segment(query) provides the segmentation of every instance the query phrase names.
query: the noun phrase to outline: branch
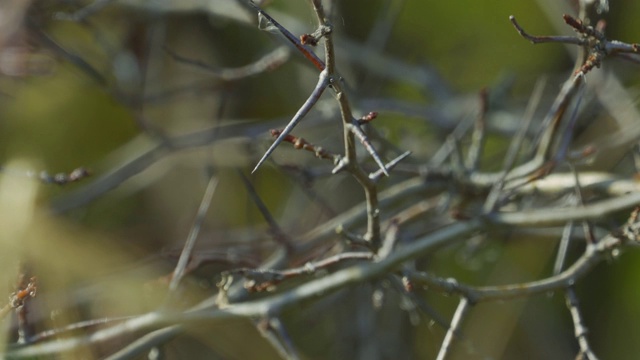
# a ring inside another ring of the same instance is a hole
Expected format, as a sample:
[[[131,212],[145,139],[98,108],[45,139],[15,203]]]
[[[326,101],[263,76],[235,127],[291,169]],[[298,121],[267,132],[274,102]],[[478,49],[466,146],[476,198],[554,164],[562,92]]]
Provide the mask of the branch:
[[[263,73],[267,71],[271,71],[279,67],[289,59],[290,51],[284,46],[276,48],[253,63],[239,67],[218,69],[213,67],[209,64],[182,56],[165,46],[164,48],[165,52],[178,62],[197,67],[211,73],[221,80],[228,81],[234,81],[247,78],[253,76]]]
[[[323,71],[325,68],[325,64],[317,56],[314,52],[309,49],[295,36],[264,11],[257,6],[254,2],[250,0],[249,3],[258,13],[260,17],[261,16],[274,25],[283,36],[298,49],[300,53],[304,55],[318,70]]]
[[[178,286],[184,275],[188,264],[192,255],[193,249],[208,210],[216,188],[218,183],[218,178],[212,175],[209,180],[207,187],[204,194],[195,219],[188,236],[179,259],[174,270],[169,286],[169,290],[174,294],[177,290]]]
[[[588,360],[598,360],[598,358],[592,350],[587,338],[588,330],[585,325],[579,309],[579,303],[573,287],[569,287],[565,292],[566,303],[572,317],[575,332],[575,336],[578,341],[580,348],[580,355],[582,355],[581,359]]]
[[[279,309],[296,304],[303,300],[313,298],[320,294],[334,291],[344,287],[380,276],[397,267],[406,260],[419,257],[430,251],[434,248],[455,239],[459,239],[480,228],[480,222],[471,221],[466,223],[456,223],[426,236],[400,249],[381,261],[372,263],[355,265],[318,279],[312,280],[290,290],[261,299],[235,304],[222,308],[201,307],[197,306],[191,311],[180,313],[150,313],[133,318],[116,325],[99,330],[89,335],[79,336],[45,342],[24,347],[14,347],[5,353],[10,358],[22,358],[57,354],[83,346],[100,343],[132,334],[136,332],[166,326],[173,326],[177,324],[199,323],[204,322],[208,323],[240,318],[268,316],[271,309]]]
[[[514,15],[510,15],[509,19],[520,35],[534,44],[552,42],[557,43],[561,43],[577,45],[585,45],[585,40],[572,36],[537,36],[529,35],[519,24],[516,20]]]
[[[456,310],[452,318],[451,323],[447,332],[444,339],[437,357],[437,360],[445,360],[451,346],[455,337],[459,336],[459,333],[462,322],[469,310],[471,305],[469,301],[466,298],[462,297]]]
[[[631,236],[615,234],[610,234],[594,244],[588,246],[582,256],[571,266],[560,274],[540,280],[524,283],[507,285],[474,287],[462,284],[453,279],[444,279],[430,274],[417,272],[404,273],[415,286],[421,285],[448,294],[457,294],[466,298],[473,303],[492,301],[501,301],[521,297],[526,297],[555,290],[569,288],[582,278],[601,262],[609,257],[611,253],[628,241],[636,242],[638,238],[635,234]],[[632,227],[636,233],[640,228],[640,224],[636,222]]]

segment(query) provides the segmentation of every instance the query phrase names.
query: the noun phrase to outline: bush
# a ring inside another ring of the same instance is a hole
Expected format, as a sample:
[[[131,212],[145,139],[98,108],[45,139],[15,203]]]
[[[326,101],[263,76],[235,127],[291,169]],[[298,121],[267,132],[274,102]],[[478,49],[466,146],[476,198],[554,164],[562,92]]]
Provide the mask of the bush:
[[[632,338],[637,320],[634,251],[639,235],[638,141],[640,130],[632,85],[637,79],[638,48],[628,27],[636,3],[621,1],[609,10],[608,1],[535,2],[462,6],[453,2],[385,1],[322,2],[166,1],[27,2],[12,0],[1,4],[0,36],[4,159],[0,188],[2,265],[9,300],[1,311],[7,322],[5,357],[138,358],[441,358],[597,358],[631,358],[640,350]],[[55,176],[33,169],[70,169]]]

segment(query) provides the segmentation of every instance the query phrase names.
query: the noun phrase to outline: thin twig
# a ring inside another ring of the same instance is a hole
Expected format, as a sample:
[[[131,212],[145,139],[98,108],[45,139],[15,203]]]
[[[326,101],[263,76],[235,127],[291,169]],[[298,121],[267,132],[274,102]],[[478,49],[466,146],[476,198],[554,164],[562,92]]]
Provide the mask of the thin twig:
[[[583,188],[582,188],[578,174],[578,173],[574,166],[570,164],[571,169],[574,176],[575,186],[575,195],[577,200],[577,204],[582,207],[584,204]],[[582,221],[584,234],[587,244],[591,244],[595,242],[595,238],[594,234],[593,227],[589,220]]]
[[[466,164],[467,171],[476,171],[480,164],[481,155],[482,155],[486,138],[486,116],[488,111],[489,101],[489,93],[486,88],[480,91],[480,109],[475,121],[473,134],[472,132],[471,144],[467,153]]]
[[[635,234],[633,238],[618,234],[612,234],[606,236],[596,243],[587,247],[583,255],[564,271],[557,275],[531,282],[496,286],[486,286],[476,287],[462,284],[454,279],[444,279],[430,274],[418,272],[406,273],[415,286],[422,285],[428,286],[433,290],[439,291],[449,294],[458,294],[468,299],[474,303],[492,301],[500,301],[520,297],[526,297],[572,286],[603,260],[607,258],[611,252],[618,248],[626,241],[637,241]],[[634,231],[638,230],[639,223],[634,223]]]
[[[282,229],[258,194],[253,185],[240,169],[238,173],[246,189],[249,196],[260,212],[262,216],[269,225],[269,227],[273,240],[279,245],[284,247],[287,251],[291,251],[292,247],[292,242],[288,235]]]
[[[451,155],[454,150],[453,146],[452,141],[459,141],[468,131],[474,123],[474,117],[468,116],[463,120],[458,123],[454,129],[447,137],[447,139],[439,149],[434,154],[429,161],[429,166],[431,167],[438,168],[442,166]]]
[[[572,220],[565,225],[559,244],[556,257],[553,268],[553,275],[557,275],[561,273],[563,269],[568,249],[568,246],[571,240],[574,224]]]
[[[263,10],[250,0],[249,3],[257,12],[275,26],[281,34],[299,50],[307,59],[311,61],[314,66],[319,70],[322,71],[325,69],[325,65],[316,54],[307,47],[300,42],[299,38],[295,36]]]
[[[82,21],[104,9],[108,4],[115,2],[115,0],[96,0],[70,15],[64,14],[58,14],[55,18],[62,20],[78,21]]]
[[[546,77],[541,80],[537,80],[523,115],[523,122],[510,144],[505,157],[503,166],[503,170],[499,177],[499,180],[494,183],[489,194],[486,199],[482,210],[487,213],[494,211],[497,204],[507,176],[509,172],[513,167],[519,153],[527,132],[534,117],[535,110],[538,106],[546,84]]]
[[[411,155],[411,151],[406,151],[384,165],[384,167],[379,169],[375,172],[370,174],[369,177],[372,181],[377,181],[385,174],[383,170],[384,168],[388,171],[390,171],[398,165],[399,163],[410,155]]]
[[[623,53],[640,53],[640,44],[628,44],[615,40],[608,40],[604,34],[604,22],[599,22],[595,27],[587,25],[581,20],[566,14],[563,17],[564,22],[575,30],[581,37],[557,36],[533,36],[528,34],[524,30],[517,22],[514,16],[510,16],[509,18],[513,25],[521,36],[535,44],[551,42],[578,45],[584,47],[583,57],[579,60],[581,63],[574,73],[578,77],[586,74],[594,68],[598,68],[607,56]],[[582,6],[581,15],[587,12]]]
[[[289,59],[290,53],[289,49],[283,46],[276,48],[259,59],[250,64],[234,68],[215,68],[208,64],[203,62],[185,57],[165,46],[164,51],[177,61],[186,64],[199,68],[211,73],[221,80],[228,81],[234,81],[257,75],[265,72],[274,70],[283,64]]]
[[[21,176],[32,179],[35,179],[45,184],[67,185],[68,184],[78,182],[85,179],[91,175],[91,172],[85,168],[81,167],[75,169],[69,173],[59,173],[52,175],[45,171],[36,172],[31,170],[25,171],[12,168],[2,167],[0,165],[0,172],[6,174],[13,176]]]
[[[257,326],[260,332],[274,348],[284,359],[291,360],[301,359],[289,335],[284,326],[278,317],[272,316],[258,321]]]
[[[388,256],[392,252],[396,245],[399,239],[399,234],[400,230],[399,223],[396,219],[392,219],[389,223],[388,229],[386,231],[384,240],[380,249],[378,253],[379,258],[384,258]]]
[[[587,327],[584,324],[583,318],[579,308],[579,302],[577,296],[573,287],[568,287],[565,292],[566,304],[571,314],[575,332],[575,336],[580,347],[580,354],[584,360],[598,360],[598,358],[592,350],[587,337],[588,331]]]
[[[496,224],[527,226],[540,226],[559,225],[564,224],[568,221],[587,220],[596,220],[614,212],[634,207],[640,204],[640,193],[635,193],[621,196],[592,203],[579,208],[543,208],[534,210],[506,213],[496,213],[487,215],[485,219]]]
[[[305,275],[313,274],[320,270],[326,269],[348,261],[370,261],[375,259],[375,255],[369,252],[348,252],[335,255],[324,259],[306,263],[305,265],[300,267],[282,270],[260,269],[245,268],[232,270],[222,274],[223,278],[235,275],[240,275],[246,278],[244,285],[245,288],[252,292],[260,292],[271,288],[285,280]]]
[[[169,286],[169,290],[174,293],[177,289],[180,282],[181,281],[192,254],[194,246],[207,213],[216,188],[218,183],[218,179],[214,174],[210,178],[194,221],[194,223],[188,236],[177,264],[174,270]]]
[[[556,163],[560,163],[564,161],[567,155],[571,142],[572,142],[581,103],[584,96],[584,88],[585,90],[584,82],[580,82],[577,94],[575,96],[577,99],[570,117],[561,137],[559,145],[552,160]]]
[[[460,329],[463,321],[466,316],[472,305],[467,298],[461,297],[457,308],[452,318],[451,323],[443,341],[439,352],[436,359],[439,360],[445,360],[453,343],[454,339],[459,336]]]
[[[380,169],[384,174],[384,175],[389,176],[388,170],[387,170],[386,166],[379,156],[366,135],[362,130],[358,124],[354,122],[351,124],[345,125],[352,131],[361,142],[367,151],[378,165]]]
[[[392,285],[404,296],[421,311],[428,316],[438,325],[444,329],[449,329],[449,321],[435,309],[425,301],[424,297],[416,293],[412,287],[412,284],[405,275],[400,279],[395,275],[392,279]]]
[[[552,42],[557,43],[561,43],[577,45],[584,45],[585,41],[577,37],[571,36],[533,36],[527,33],[519,24],[516,20],[514,15],[510,15],[509,19],[520,35],[534,44]]]
[[[566,81],[542,123],[542,130],[540,138],[535,140],[534,143],[538,143],[534,153],[532,159],[527,162],[512,169],[508,174],[504,180],[506,183],[503,188],[514,190],[523,186],[531,182],[545,177],[556,167],[557,163],[552,159],[554,139],[558,136],[558,132],[564,113],[584,80],[584,76],[572,76]],[[503,176],[504,172],[498,173],[474,173],[470,174],[470,181],[476,183],[494,184]]]
[[[464,161],[464,157],[462,152],[461,145],[459,140],[450,135],[447,139],[447,144],[448,142],[451,149],[449,160],[454,173],[460,178],[463,178],[466,172]]]
[[[282,140],[293,144],[295,149],[301,149],[309,151],[313,153],[318,158],[331,160],[335,164],[339,163],[340,156],[329,152],[323,148],[319,146],[310,143],[303,138],[299,137],[289,134]],[[281,130],[273,129],[271,131],[271,135],[277,138],[282,132]]]
[[[44,341],[54,337],[61,337],[67,333],[76,333],[80,330],[88,331],[91,328],[99,328],[99,327],[124,321],[133,317],[131,316],[127,316],[123,317],[103,318],[82,321],[65,326],[48,330],[35,334],[28,339],[28,342],[35,343]]]
[[[81,70],[100,85],[105,87],[107,84],[107,79],[92,65],[82,57],[77,54],[66,49],[57,41],[47,33],[43,32],[41,26],[39,26],[27,17],[27,23],[32,32],[39,41],[47,47]]]
[[[105,360],[124,360],[139,359],[141,355],[146,354],[151,348],[162,345],[176,337],[185,328],[181,325],[174,325],[168,327],[153,331],[139,338],[128,345],[123,347],[116,352],[105,358]]]

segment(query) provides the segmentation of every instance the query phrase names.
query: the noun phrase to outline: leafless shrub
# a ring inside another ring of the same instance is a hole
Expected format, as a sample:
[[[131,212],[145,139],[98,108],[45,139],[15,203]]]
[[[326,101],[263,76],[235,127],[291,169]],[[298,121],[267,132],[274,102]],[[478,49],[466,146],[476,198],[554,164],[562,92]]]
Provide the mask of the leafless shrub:
[[[515,42],[577,47],[579,53],[556,93],[552,90],[555,77],[541,77],[524,96],[510,95],[496,84],[466,95],[456,92],[432,66],[417,66],[383,51],[405,2],[379,1],[357,10],[361,16],[381,5],[366,41],[353,41],[344,36],[350,7],[333,1],[311,0],[302,13],[277,11],[288,2],[248,1],[99,1],[89,2],[7,1],[0,9],[13,16],[0,19],[0,67],[5,105],[18,108],[31,93],[36,118],[79,118],[74,122],[17,128],[8,110],[5,128],[12,139],[37,130],[45,136],[26,136],[33,149],[8,140],[0,188],[2,258],[9,299],[0,311],[7,324],[5,357],[148,358],[462,358],[567,357],[597,359],[596,353],[622,356],[602,333],[611,329],[592,309],[598,300],[613,305],[613,293],[582,290],[591,281],[613,282],[598,273],[640,241],[640,190],[637,184],[639,126],[635,101],[619,78],[636,70],[622,62],[638,63],[640,45],[612,39],[605,33],[608,1],[573,1],[564,15],[550,10],[574,35],[535,36],[526,13],[511,18]],[[414,103],[384,87],[411,86],[430,100]],[[69,129],[61,147],[48,147],[58,128]],[[32,169],[65,167],[77,170],[52,176]],[[385,119],[418,120],[407,124],[389,124]],[[622,335],[630,324],[616,323]],[[483,66],[467,58],[467,67]]]

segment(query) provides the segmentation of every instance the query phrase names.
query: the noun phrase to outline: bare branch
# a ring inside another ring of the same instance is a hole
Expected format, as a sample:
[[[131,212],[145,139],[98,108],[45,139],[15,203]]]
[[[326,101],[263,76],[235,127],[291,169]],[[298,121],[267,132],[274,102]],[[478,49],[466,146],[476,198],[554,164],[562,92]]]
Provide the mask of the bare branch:
[[[250,64],[234,68],[223,68],[221,69],[215,68],[208,64],[197,60],[190,59],[179,54],[165,46],[163,50],[174,59],[179,62],[199,68],[211,73],[221,80],[228,81],[235,81],[260,74],[267,71],[271,71],[279,67],[289,59],[290,51],[285,47],[279,47],[273,50],[254,62]]]
[[[456,310],[452,318],[451,323],[443,341],[443,342],[437,357],[437,360],[445,360],[448,354],[454,339],[454,338],[459,336],[459,333],[462,322],[470,309],[471,304],[466,298],[462,297]]]
[[[276,27],[281,34],[291,43],[298,49],[300,53],[304,55],[318,70],[323,71],[325,68],[325,64],[319,59],[315,53],[302,44],[299,38],[290,33],[286,28],[281,25],[274,19],[264,11],[257,6],[254,2],[250,0],[248,3],[258,11],[259,15],[265,18]]]
[[[250,197],[257,207],[263,218],[267,221],[273,240],[279,245],[285,248],[287,252],[292,250],[292,243],[289,237],[278,224],[271,214],[271,213],[258,194],[252,184],[242,171],[238,170],[238,173]]]
[[[170,291],[175,293],[181,280],[185,273],[185,270],[191,257],[196,241],[212,200],[218,181],[217,177],[211,176],[204,194],[191,230],[188,236],[177,264],[174,270],[169,287]]]
[[[585,45],[585,40],[575,37],[565,36],[533,36],[528,34],[518,23],[515,18],[512,14],[509,19],[520,35],[534,44],[551,42],[578,45]]]
[[[257,327],[262,335],[266,338],[284,359],[295,360],[300,358],[296,349],[290,337],[283,324],[278,317],[272,317],[274,316],[257,321]]]
[[[480,91],[480,110],[474,125],[474,130],[472,134],[472,142],[469,148],[465,165],[468,170],[472,171],[476,171],[479,167],[481,156],[483,152],[486,138],[486,115],[488,111],[489,101],[489,93],[486,88]]]
[[[578,299],[572,286],[565,291],[566,304],[570,311],[573,320],[575,332],[575,336],[578,341],[580,348],[580,354],[584,360],[598,360],[598,358],[592,350],[587,338],[588,330],[584,324],[583,318],[580,312]]]
[[[415,286],[420,285],[425,285],[449,294],[458,294],[468,299],[474,303],[486,301],[497,301],[520,297],[524,297],[570,287],[583,277],[598,264],[608,257],[610,253],[621,246],[625,241],[637,241],[637,236],[627,237],[612,233],[594,244],[587,247],[584,254],[571,266],[560,274],[536,281],[509,285],[474,287],[459,283],[454,279],[444,279],[429,274],[412,272],[408,276]],[[633,224],[633,231],[637,231],[638,223]]]

